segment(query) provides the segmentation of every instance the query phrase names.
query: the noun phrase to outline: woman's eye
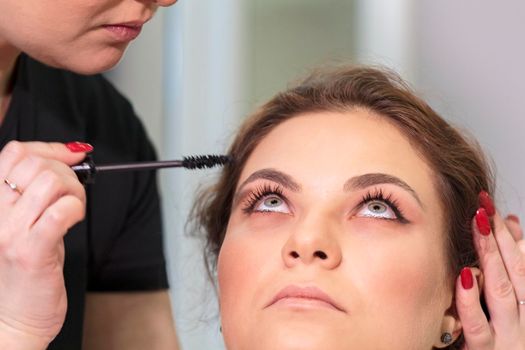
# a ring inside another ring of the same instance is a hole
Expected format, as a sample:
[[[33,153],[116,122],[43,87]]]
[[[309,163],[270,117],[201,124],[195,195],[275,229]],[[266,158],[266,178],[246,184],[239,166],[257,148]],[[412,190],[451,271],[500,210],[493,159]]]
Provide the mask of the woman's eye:
[[[365,217],[386,219],[393,220],[397,219],[397,216],[390,206],[384,202],[379,200],[375,200],[364,203],[359,211],[356,216]]]
[[[287,205],[283,199],[275,195],[270,195],[261,199],[258,204],[254,207],[254,211],[265,212],[272,212],[291,213]]]

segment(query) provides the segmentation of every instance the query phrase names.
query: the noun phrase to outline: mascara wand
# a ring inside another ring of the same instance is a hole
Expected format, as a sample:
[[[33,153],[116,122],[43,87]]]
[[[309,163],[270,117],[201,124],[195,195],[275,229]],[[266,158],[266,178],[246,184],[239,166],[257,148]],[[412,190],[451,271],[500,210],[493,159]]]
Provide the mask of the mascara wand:
[[[95,165],[91,157],[88,156],[83,163],[70,167],[77,175],[80,181],[84,184],[94,183],[96,174],[100,172],[111,172],[134,171],[154,170],[164,168],[183,167],[187,169],[196,169],[211,168],[215,166],[223,165],[231,161],[231,157],[224,155],[203,155],[199,156],[195,156],[185,157],[181,160],[157,161],[143,162],[125,163],[113,164]]]

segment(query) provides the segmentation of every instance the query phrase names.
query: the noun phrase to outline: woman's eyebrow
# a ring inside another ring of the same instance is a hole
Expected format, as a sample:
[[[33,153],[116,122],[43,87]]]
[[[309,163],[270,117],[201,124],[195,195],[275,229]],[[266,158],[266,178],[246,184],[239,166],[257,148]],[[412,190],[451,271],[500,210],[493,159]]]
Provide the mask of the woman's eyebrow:
[[[380,184],[392,184],[400,187],[411,194],[422,208],[424,207],[420,199],[415,190],[404,181],[397,177],[392,175],[381,173],[369,173],[349,178],[345,183],[343,187],[343,191],[348,191],[360,189]]]
[[[275,169],[270,168],[266,168],[257,171],[251,174],[239,187],[239,192],[246,185],[259,179],[263,179],[275,182],[292,191],[297,192],[301,190],[301,186],[289,175]]]

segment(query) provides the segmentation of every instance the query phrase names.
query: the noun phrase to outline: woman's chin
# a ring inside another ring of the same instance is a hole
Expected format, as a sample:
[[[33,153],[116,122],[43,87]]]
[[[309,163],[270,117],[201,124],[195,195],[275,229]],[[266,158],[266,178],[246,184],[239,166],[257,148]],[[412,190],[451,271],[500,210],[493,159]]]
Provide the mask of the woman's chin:
[[[350,334],[351,330],[347,330],[345,335],[340,332],[340,327],[331,327],[331,325],[322,323],[305,321],[301,322],[287,322],[268,324],[260,324],[253,328],[253,332],[246,332],[244,337],[238,337],[244,330],[233,330],[230,337],[228,333],[223,328],[227,349],[237,349],[266,350],[270,349],[289,350],[314,350],[325,349],[338,350],[349,349],[350,344],[354,345],[359,342],[355,340],[350,343],[347,341],[352,338]],[[244,344],[237,343],[241,338],[245,340]],[[235,344],[229,340],[236,340]]]
[[[322,349],[339,350],[356,349],[365,350],[365,348],[355,347],[346,343],[344,343],[336,338],[316,337],[311,335],[307,335],[299,337],[293,334],[289,334],[278,337],[274,337],[270,335],[263,341],[255,341],[251,340],[239,346],[230,346],[230,344],[226,344],[226,349],[239,350],[249,349],[252,350],[267,350],[271,349],[288,350],[317,350]]]

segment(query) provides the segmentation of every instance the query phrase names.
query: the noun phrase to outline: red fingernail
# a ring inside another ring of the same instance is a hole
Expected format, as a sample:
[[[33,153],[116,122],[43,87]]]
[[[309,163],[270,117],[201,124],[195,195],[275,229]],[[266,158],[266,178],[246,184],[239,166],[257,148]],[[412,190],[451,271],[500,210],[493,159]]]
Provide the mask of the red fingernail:
[[[486,210],[487,215],[491,217],[495,215],[495,213],[496,213],[494,204],[489,194],[485,191],[481,191],[478,196],[479,204],[480,206]]]
[[[93,146],[87,143],[79,142],[70,142],[65,144],[66,147],[72,152],[77,153],[81,152],[88,153],[92,151],[93,151]]]
[[[472,288],[473,286],[473,275],[471,269],[467,267],[466,267],[462,269],[460,274],[461,282],[462,285],[465,290],[468,290]]]
[[[505,218],[512,221],[518,224],[520,224],[520,220],[519,217],[513,214],[510,214]]]
[[[488,236],[490,233],[491,229],[489,219],[487,215],[486,210],[483,208],[479,208],[476,213],[475,217],[477,226],[479,231],[481,235]]]

